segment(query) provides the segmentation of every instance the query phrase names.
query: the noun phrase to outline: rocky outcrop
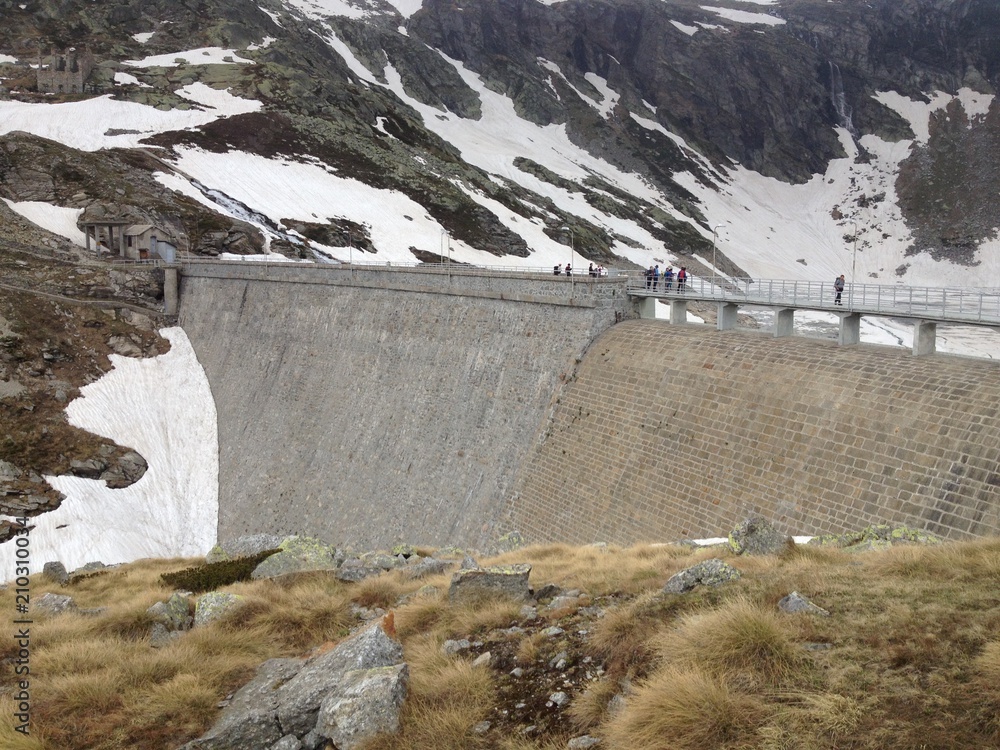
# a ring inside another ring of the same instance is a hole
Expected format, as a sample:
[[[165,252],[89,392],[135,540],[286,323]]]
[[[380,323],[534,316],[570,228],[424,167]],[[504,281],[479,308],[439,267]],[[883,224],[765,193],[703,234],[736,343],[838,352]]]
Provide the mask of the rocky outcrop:
[[[677,573],[670,578],[662,589],[663,593],[674,594],[683,594],[691,591],[698,586],[718,586],[741,578],[740,572],[724,561],[716,558],[704,561]]]
[[[212,729],[203,736],[184,745],[182,750],[242,750],[246,748],[269,748],[280,741],[293,746],[292,738],[301,741],[308,737],[312,747],[327,739],[343,750],[355,748],[379,732],[393,732],[398,727],[399,715],[407,691],[408,673],[400,644],[386,631],[392,627],[381,622],[369,626],[337,645],[309,659],[272,659],[262,665],[253,679],[235,694]]]
[[[448,594],[449,602],[460,603],[483,598],[498,597],[508,598],[520,601],[530,599],[530,591],[528,582],[531,566],[526,564],[517,564],[480,568],[463,569],[453,574]]]

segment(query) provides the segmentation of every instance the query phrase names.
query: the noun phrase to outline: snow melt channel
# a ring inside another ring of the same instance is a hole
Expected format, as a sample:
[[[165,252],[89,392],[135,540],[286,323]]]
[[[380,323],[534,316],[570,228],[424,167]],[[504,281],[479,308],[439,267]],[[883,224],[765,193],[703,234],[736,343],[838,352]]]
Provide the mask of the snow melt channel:
[[[82,395],[66,408],[70,423],[134,449],[146,459],[149,469],[139,481],[124,489],[109,489],[104,481],[68,476],[45,477],[53,487],[67,495],[60,508],[32,519],[34,526],[30,534],[31,573],[40,571],[45,562],[60,561],[70,570],[96,560],[109,564],[128,562],[145,557],[202,556],[216,541],[218,514],[218,447],[216,411],[206,376],[183,329],[171,328],[160,331],[172,344],[169,353],[145,360],[112,355],[113,370],[81,390]],[[0,563],[5,581],[14,575],[14,544],[10,542],[0,545]]]

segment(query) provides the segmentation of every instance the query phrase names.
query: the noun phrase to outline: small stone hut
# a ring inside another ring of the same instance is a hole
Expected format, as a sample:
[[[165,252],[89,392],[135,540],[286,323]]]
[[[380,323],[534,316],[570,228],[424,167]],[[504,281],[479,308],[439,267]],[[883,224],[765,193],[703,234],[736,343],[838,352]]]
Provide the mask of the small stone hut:
[[[39,50],[37,73],[37,88],[40,93],[82,93],[86,82],[94,66],[94,58],[87,49],[71,48],[62,52],[50,49],[48,56],[43,56]]]

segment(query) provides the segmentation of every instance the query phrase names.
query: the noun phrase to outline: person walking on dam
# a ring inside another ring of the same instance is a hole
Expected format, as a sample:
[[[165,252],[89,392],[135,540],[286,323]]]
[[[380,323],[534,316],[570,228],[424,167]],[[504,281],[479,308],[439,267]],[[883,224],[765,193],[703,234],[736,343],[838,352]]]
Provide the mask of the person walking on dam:
[[[677,286],[678,292],[684,292],[687,279],[687,275],[686,268],[682,266],[677,274]]]
[[[845,288],[845,275],[841,274],[834,282],[835,296],[834,304],[838,305],[842,305],[842,294]]]

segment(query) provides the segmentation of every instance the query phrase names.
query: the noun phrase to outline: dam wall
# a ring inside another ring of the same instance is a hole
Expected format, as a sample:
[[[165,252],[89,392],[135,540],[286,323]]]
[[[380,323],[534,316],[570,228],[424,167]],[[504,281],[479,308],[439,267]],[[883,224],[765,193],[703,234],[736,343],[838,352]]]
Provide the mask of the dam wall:
[[[669,326],[656,321],[632,320],[613,327],[594,341],[572,381],[563,387],[558,408],[528,460],[500,525],[521,530],[529,541],[629,543],[720,536],[752,512],[762,513],[788,533],[815,534],[856,530],[876,521],[904,524],[954,539],[999,534],[1000,526],[1000,366],[990,361],[943,356],[913,357],[908,350],[863,345],[846,347],[807,338],[780,338],[744,331],[716,331],[707,326]]]
[[[221,540],[252,533],[304,533],[361,548],[385,547],[399,541],[484,547],[491,542],[517,475],[551,416],[562,383],[570,379],[590,342],[616,322],[634,315],[621,283],[613,279],[569,278],[530,274],[492,274],[484,269],[360,268],[215,263],[187,264],[180,269],[179,318],[208,377],[217,408],[220,446],[219,535]]]

